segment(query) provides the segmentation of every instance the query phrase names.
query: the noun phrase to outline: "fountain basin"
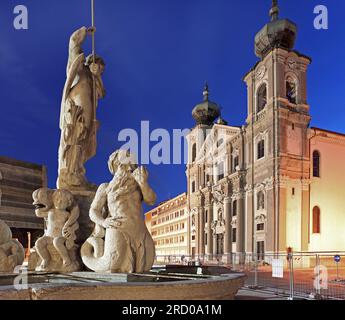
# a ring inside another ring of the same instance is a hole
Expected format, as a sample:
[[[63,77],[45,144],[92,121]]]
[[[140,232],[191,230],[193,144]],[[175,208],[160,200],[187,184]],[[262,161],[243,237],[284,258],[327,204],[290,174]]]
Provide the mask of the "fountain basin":
[[[204,270],[200,268],[186,268],[171,267],[155,268],[150,273],[144,274],[98,274],[91,272],[78,272],[67,274],[37,273],[27,273],[27,287],[16,288],[13,284],[15,279],[19,275],[7,274],[0,275],[0,300],[233,300],[239,288],[244,285],[245,275],[238,273],[223,273],[218,267],[213,271],[211,266]]]

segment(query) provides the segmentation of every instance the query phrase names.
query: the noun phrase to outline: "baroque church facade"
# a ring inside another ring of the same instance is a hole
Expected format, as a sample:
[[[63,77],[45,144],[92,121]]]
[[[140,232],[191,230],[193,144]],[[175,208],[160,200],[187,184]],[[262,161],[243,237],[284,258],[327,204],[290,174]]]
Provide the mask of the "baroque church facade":
[[[307,74],[311,59],[295,50],[294,46],[298,27],[288,19],[279,19],[279,9],[275,1],[270,11],[271,21],[255,36],[255,52],[259,60],[244,78],[247,88],[247,119],[242,127],[231,126],[222,119],[218,105],[210,100],[208,86],[203,90],[204,101],[193,109],[193,117],[197,123],[188,136],[187,195],[187,204],[190,215],[190,226],[189,249],[191,255],[229,255],[233,253],[256,253],[260,259],[266,253],[286,252],[287,247],[300,252],[345,250],[345,165],[345,135],[317,128],[310,127],[310,107],[307,100]]]

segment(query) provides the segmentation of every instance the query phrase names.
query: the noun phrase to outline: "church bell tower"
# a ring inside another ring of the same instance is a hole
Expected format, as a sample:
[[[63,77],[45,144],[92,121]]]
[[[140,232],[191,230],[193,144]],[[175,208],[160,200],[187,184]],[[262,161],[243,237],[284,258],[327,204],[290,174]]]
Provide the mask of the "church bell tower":
[[[264,26],[255,36],[255,53],[259,60],[256,64],[244,77],[247,87],[248,103],[248,111],[246,123],[247,159],[247,215],[246,220],[247,226],[247,252],[284,252],[289,245],[296,250],[307,250],[308,240],[307,184],[309,170],[307,134],[310,121],[309,106],[307,102],[307,69],[312,60],[294,49],[297,32],[297,25],[290,20],[279,18],[278,0],[273,0],[270,12],[271,21]]]

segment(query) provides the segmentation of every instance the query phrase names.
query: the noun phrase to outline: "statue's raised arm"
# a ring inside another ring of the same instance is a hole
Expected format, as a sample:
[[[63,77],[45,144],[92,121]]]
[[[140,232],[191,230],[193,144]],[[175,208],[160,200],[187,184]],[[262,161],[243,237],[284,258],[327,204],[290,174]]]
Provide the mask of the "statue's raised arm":
[[[86,38],[88,34],[88,29],[85,27],[81,27],[81,28],[77,30],[71,35],[69,45],[69,53],[67,69],[67,74],[68,76],[69,72],[71,66],[76,59],[82,54],[84,54],[82,47],[82,45],[85,41]],[[84,62],[85,60],[85,55],[84,57]]]
[[[133,176],[134,178],[137,182],[141,190],[143,196],[143,200],[147,205],[152,206],[155,204],[157,196],[148,183],[148,172],[146,168],[142,166],[140,167],[139,167],[133,172]]]

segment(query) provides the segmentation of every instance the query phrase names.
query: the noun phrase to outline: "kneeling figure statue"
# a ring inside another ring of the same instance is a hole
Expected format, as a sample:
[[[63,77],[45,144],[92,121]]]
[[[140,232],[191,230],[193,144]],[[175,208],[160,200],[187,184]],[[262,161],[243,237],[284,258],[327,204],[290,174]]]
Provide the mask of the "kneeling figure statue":
[[[78,205],[76,205],[72,194],[66,190],[53,190],[42,188],[33,193],[34,204],[36,208],[35,212],[37,216],[45,219],[46,225],[46,229],[44,235],[35,242],[35,250],[40,258],[36,266],[36,271],[71,272],[77,271],[81,268],[77,257],[78,247],[75,243],[76,237],[76,232],[79,227],[78,221],[79,213]]]
[[[153,206],[156,200],[156,195],[148,184],[148,171],[143,167],[138,167],[132,159],[129,151],[119,150],[110,156],[108,164],[110,172],[115,176],[111,182],[100,185],[90,209],[90,218],[95,224],[94,232],[82,247],[81,252],[83,263],[90,269],[96,272],[102,273],[139,273],[149,271],[153,265],[155,253],[154,242],[144,222],[142,211],[142,201]]]

